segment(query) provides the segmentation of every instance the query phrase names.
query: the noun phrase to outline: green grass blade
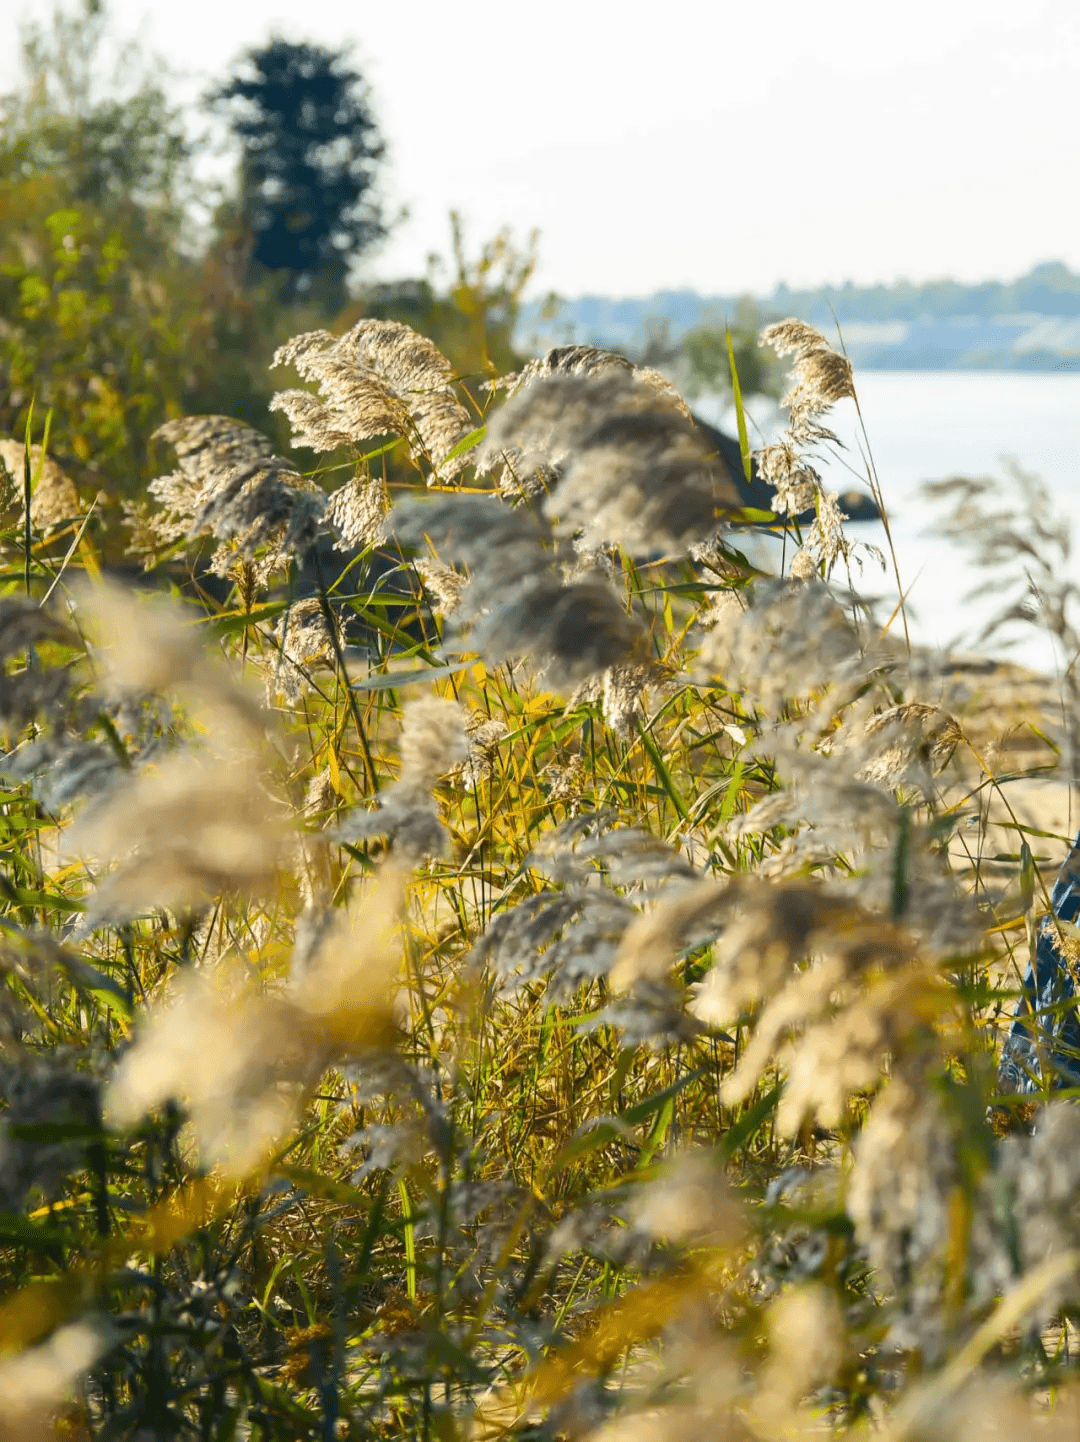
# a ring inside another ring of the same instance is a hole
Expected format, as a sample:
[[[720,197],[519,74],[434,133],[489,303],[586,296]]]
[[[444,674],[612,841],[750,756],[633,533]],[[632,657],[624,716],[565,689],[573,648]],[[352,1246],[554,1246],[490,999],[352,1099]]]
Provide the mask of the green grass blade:
[[[724,1134],[720,1144],[720,1152],[725,1162],[730,1162],[742,1148],[750,1142],[778,1106],[783,1087],[782,1082],[777,1082],[766,1095],[742,1114],[737,1122]]]
[[[676,810],[681,820],[689,821],[689,814],[686,804],[674,782],[670,771],[662,755],[653,738],[645,727],[639,723],[640,735],[657,777]]]
[[[730,328],[725,331],[734,402],[736,414],[740,449],[745,479],[749,485],[752,478],[752,462],[742,392],[737,367]]]
[[[477,445],[486,436],[486,426],[481,426],[466,435],[449,451],[444,459],[443,464],[447,461],[455,459]]]

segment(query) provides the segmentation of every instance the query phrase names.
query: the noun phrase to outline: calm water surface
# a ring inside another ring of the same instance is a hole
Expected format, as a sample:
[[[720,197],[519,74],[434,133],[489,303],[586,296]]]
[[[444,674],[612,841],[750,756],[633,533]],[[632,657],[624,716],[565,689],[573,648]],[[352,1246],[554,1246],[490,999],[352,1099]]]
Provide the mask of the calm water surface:
[[[969,644],[994,609],[995,596],[965,602],[965,595],[988,577],[972,569],[962,551],[935,533],[935,510],[920,494],[921,483],[954,475],[1005,475],[1010,461],[1038,474],[1050,489],[1054,509],[1071,522],[1076,550],[1071,570],[1080,585],[1080,373],[864,372],[856,376],[860,401],[873,458],[892,521],[903,586],[910,589],[909,611],[914,636],[929,644]],[[865,473],[863,445],[852,403],[842,402],[830,423],[846,444],[842,460],[830,460],[823,468],[829,487],[841,490],[852,488]],[[895,584],[871,562],[856,581],[862,589],[883,599],[896,596]],[[1008,654],[1028,664],[1046,665],[1051,655],[1044,643],[1025,638]],[[865,524],[851,527],[853,534],[884,547],[882,526]],[[761,416],[762,430],[769,434],[778,426],[775,417]]]

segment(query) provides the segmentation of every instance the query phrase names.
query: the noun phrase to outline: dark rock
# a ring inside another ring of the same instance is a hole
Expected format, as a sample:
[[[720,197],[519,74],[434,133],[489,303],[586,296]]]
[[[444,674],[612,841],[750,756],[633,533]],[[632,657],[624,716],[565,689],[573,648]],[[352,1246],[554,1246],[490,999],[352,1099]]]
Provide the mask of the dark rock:
[[[707,439],[738,490],[746,507],[761,510],[772,511],[772,490],[759,474],[756,462],[752,461],[751,477],[748,484],[745,477],[740,447],[737,440],[695,415],[694,422]],[[850,521],[880,521],[880,513],[873,498],[861,491],[849,490],[839,494],[840,506]],[[811,511],[796,518],[801,527],[810,524],[815,517]]]

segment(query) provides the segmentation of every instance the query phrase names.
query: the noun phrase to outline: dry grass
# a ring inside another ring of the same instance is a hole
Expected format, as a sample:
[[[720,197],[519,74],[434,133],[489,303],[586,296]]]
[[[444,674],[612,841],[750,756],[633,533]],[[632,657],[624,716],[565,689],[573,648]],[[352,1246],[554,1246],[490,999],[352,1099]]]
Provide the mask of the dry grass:
[[[176,426],[182,466],[132,519],[141,551],[189,567],[186,599],[135,598],[105,584],[82,524],[9,533],[0,629],[6,645],[0,1035],[6,1109],[1,1144],[0,1435],[113,1438],[784,1438],[852,1430],[895,1437],[1074,1436],[1080,1114],[1051,1092],[1052,1045],[1033,1092],[992,1108],[999,1047],[1070,827],[1070,729],[1058,686],[1016,669],[937,661],[879,636],[838,585],[850,546],[812,462],[829,405],[854,389],[850,371],[816,334],[776,332],[798,359],[787,448],[769,457],[783,510],[817,509],[788,578],[756,579],[740,559],[727,479],[703,457],[680,409],[590,354],[586,379],[549,359],[524,373],[478,473],[470,462],[488,424],[430,344],[399,326],[371,334],[305,337],[292,348],[321,394],[286,393],[301,443],[332,447],[351,474],[329,507],[297,468],[222,423]],[[385,458],[394,446],[416,474],[382,523]],[[659,557],[642,533],[646,513],[672,550]],[[581,536],[592,477],[605,497]],[[544,443],[517,434],[543,411]],[[206,583],[207,556],[229,590]]]

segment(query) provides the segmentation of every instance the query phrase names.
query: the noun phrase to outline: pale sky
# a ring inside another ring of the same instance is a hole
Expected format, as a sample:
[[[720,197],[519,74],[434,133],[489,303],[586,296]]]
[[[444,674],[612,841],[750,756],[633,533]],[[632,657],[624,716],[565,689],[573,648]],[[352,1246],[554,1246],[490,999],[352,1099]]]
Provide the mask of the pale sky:
[[[390,151],[383,188],[390,207],[411,212],[368,269],[383,276],[423,273],[427,253],[447,250],[449,208],[463,212],[474,248],[506,223],[521,237],[534,226],[541,230],[539,288],[626,296],[685,286],[707,293],[770,290],[776,283],[1009,278],[1048,258],[1080,266],[1080,6],[1073,0],[905,0],[903,4],[845,0],[666,0],[506,0],[479,8],[433,0],[305,5],[277,0],[111,0],[118,29],[137,31],[181,73],[189,95],[224,72],[238,52],[272,32],[331,45],[353,41]],[[38,0],[0,0],[0,86],[11,86],[18,15],[46,16],[53,6]]]

